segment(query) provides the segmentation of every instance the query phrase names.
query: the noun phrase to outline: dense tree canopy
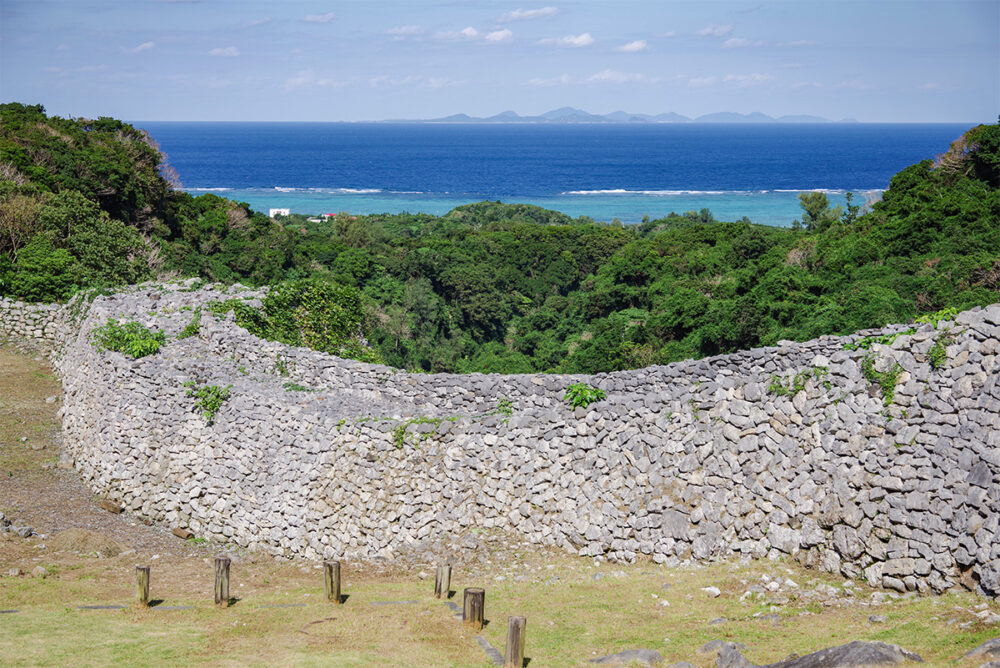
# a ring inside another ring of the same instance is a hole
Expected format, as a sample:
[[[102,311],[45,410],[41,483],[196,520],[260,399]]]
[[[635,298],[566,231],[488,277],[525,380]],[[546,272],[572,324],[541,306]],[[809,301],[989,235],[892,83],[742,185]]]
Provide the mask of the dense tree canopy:
[[[633,225],[602,224],[527,205],[482,202],[459,207],[441,217],[420,214],[338,215],[317,223],[295,214],[279,224],[243,205],[210,194],[195,198],[170,188],[159,172],[162,158],[142,132],[113,119],[69,120],[46,116],[40,107],[0,104],[0,293],[33,300],[62,300],[80,287],[120,285],[173,274],[256,285],[300,281],[282,288],[259,324],[290,340],[324,340],[318,346],[415,370],[472,372],[593,372],[636,367],[882,325],[946,307],[964,308],[1000,300],[1000,125],[980,126],[969,131],[943,155],[902,170],[872,210],[832,208],[821,193],[804,193],[802,223],[797,229],[715,221],[706,209]],[[315,318],[291,320],[281,315],[282,304],[303,313],[296,291],[316,301],[310,311],[350,328],[325,331]],[[361,329],[375,353],[356,346]]]

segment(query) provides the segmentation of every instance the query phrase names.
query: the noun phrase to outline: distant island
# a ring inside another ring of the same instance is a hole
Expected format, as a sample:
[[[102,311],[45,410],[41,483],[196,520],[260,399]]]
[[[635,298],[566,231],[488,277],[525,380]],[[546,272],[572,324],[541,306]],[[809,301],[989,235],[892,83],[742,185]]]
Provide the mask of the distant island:
[[[603,115],[594,114],[571,107],[562,107],[536,116],[522,116],[513,111],[505,111],[489,117],[475,117],[462,113],[434,119],[390,119],[382,122],[407,123],[513,123],[536,124],[569,123],[626,123],[630,124],[643,123],[840,123],[858,123],[855,119],[850,118],[837,121],[814,115],[784,115],[776,118],[760,112],[744,114],[733,112],[717,112],[692,118],[672,112],[661,113],[656,115],[617,111]]]

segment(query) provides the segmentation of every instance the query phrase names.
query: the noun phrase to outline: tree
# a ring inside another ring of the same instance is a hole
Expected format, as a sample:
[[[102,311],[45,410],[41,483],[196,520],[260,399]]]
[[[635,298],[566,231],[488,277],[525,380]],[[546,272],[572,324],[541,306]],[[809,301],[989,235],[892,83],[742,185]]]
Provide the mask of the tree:
[[[799,198],[803,213],[801,224],[809,231],[823,231],[841,216],[841,206],[831,208],[826,194],[818,191],[805,193],[800,193]]]

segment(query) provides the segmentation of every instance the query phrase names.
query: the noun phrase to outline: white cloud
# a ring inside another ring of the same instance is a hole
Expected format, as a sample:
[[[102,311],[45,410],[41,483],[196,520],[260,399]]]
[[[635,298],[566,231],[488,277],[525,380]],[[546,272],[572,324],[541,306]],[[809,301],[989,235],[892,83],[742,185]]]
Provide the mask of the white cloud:
[[[726,74],[723,80],[726,82],[736,82],[741,87],[746,87],[760,84],[774,79],[774,77],[768,74],[752,73],[750,74]]]
[[[519,20],[534,19],[553,16],[558,13],[557,7],[548,6],[536,9],[523,9],[519,8],[501,15],[497,20],[500,22],[507,22]]]
[[[336,14],[333,12],[328,12],[328,13],[313,15],[309,15],[305,16],[303,20],[307,22],[314,23],[326,23],[330,22],[336,18]]]
[[[919,90],[928,91],[938,90],[942,87],[940,83],[936,82],[928,82],[918,86]]]
[[[332,77],[318,75],[311,69],[301,70],[295,75],[285,80],[284,85],[285,90],[288,91],[305,87],[324,87],[339,88],[347,86],[350,82],[338,80]]]
[[[595,40],[590,34],[585,32],[579,35],[569,35],[559,38],[548,38],[540,40],[538,44],[552,45],[575,48],[588,46],[593,44]]]
[[[252,20],[246,23],[244,27],[254,27],[268,24],[273,20],[270,18],[263,18],[259,19]]]
[[[504,29],[488,32],[481,32],[473,27],[469,26],[459,31],[440,32],[433,35],[434,39],[446,41],[463,41],[467,42],[478,41],[495,44],[511,41],[513,37],[513,32],[508,29]]]
[[[736,48],[756,46],[764,46],[766,42],[760,41],[753,41],[742,38],[730,38],[723,43],[724,48]]]
[[[510,41],[513,37],[513,32],[509,28],[488,33],[484,37],[485,41],[496,43]]]
[[[618,47],[616,50],[621,52],[632,53],[646,50],[648,46],[646,40],[635,40]]]
[[[783,47],[792,47],[813,46],[817,44],[817,42],[810,40],[793,40],[795,41],[784,42],[780,42],[776,43],[776,46]]]
[[[124,52],[135,54],[152,49],[155,45],[156,42],[150,41],[137,45],[136,47],[129,49],[123,49]]]
[[[389,29],[386,34],[399,37],[423,35],[424,29],[417,25],[405,25],[394,27]]]
[[[711,86],[718,82],[718,78],[714,76],[708,77],[693,77],[688,80],[688,86],[692,88],[698,88]]]
[[[537,87],[550,87],[560,85],[566,85],[574,83],[574,79],[568,74],[563,74],[556,77],[548,78],[533,78],[524,83],[527,85]]]
[[[240,55],[240,50],[233,46],[223,48],[221,47],[210,50],[208,55],[219,57],[236,57]]]
[[[725,37],[733,32],[734,26],[730,25],[720,25],[712,24],[696,32],[697,36],[710,37]]]
[[[434,35],[434,39],[454,41],[467,41],[476,39],[480,34],[478,30],[470,26],[456,32],[439,32]]]
[[[609,69],[604,70],[594,74],[587,78],[587,82],[592,83],[613,83],[617,84],[641,81],[645,78],[644,75],[635,73],[624,73]]]
[[[678,33],[675,31],[668,31],[663,33],[659,36],[666,38],[673,38],[678,36]]]

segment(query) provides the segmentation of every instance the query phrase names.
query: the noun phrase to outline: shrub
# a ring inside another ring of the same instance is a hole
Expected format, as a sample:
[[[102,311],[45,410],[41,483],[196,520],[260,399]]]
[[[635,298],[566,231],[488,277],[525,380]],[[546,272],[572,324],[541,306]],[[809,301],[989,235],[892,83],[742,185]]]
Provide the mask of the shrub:
[[[571,407],[575,408],[579,407],[586,408],[591,404],[602,400],[606,398],[605,392],[599,389],[584,383],[576,383],[569,386],[566,390],[563,400],[568,401]]]
[[[216,385],[208,385],[200,387],[196,387],[194,381],[189,381],[183,384],[189,388],[186,395],[195,398],[195,406],[202,411],[202,415],[206,420],[208,424],[212,424],[216,415],[220,409],[223,402],[229,398],[231,385],[225,387],[221,387]]]
[[[157,353],[165,341],[165,336],[163,332],[153,331],[135,321],[121,322],[114,319],[109,319],[106,324],[93,330],[94,343],[100,350],[111,350],[119,352],[133,358],[140,358]]]

